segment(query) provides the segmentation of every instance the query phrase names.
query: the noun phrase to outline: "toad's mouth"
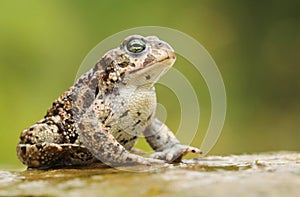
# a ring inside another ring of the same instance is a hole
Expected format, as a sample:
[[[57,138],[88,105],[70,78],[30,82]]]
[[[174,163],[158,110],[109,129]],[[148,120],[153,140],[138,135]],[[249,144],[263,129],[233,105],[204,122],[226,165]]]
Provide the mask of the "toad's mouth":
[[[151,62],[149,62],[143,67],[130,71],[129,70],[129,74],[132,74],[140,72],[146,72],[150,71],[156,67],[160,68],[163,72],[163,70],[167,70],[172,67],[176,60],[176,55],[174,51],[166,51],[168,55],[168,56],[165,57],[157,60],[158,59],[155,59]]]

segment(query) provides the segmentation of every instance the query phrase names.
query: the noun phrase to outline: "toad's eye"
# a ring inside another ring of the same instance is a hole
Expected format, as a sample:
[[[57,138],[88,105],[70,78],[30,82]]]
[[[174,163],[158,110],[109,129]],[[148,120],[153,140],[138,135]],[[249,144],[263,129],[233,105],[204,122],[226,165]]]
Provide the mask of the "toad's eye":
[[[146,46],[145,42],[143,40],[139,39],[133,39],[129,41],[126,46],[128,51],[134,53],[139,53],[145,50]]]

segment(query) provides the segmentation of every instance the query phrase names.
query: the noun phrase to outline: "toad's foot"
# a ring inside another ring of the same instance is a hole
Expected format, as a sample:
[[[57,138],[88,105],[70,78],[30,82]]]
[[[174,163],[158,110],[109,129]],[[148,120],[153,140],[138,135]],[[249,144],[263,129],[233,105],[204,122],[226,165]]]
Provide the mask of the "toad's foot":
[[[200,149],[186,145],[176,144],[172,146],[165,149],[161,151],[156,152],[150,155],[151,158],[159,159],[164,160],[170,163],[171,162],[180,162],[183,156],[189,153],[202,154],[202,152]]]

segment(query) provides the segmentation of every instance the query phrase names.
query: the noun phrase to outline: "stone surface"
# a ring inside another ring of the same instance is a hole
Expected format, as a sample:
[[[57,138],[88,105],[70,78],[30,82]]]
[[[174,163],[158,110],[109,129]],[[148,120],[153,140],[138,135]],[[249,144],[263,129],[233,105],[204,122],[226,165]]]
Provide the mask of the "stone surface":
[[[82,169],[57,169],[44,171],[40,170],[8,171],[0,170],[0,196],[72,196],[81,196],[85,195],[94,196],[201,196],[290,196],[300,196],[300,153],[292,152],[278,152],[276,153],[271,153],[248,155],[218,156],[211,156],[198,159],[188,160],[184,160],[184,163],[177,165],[168,165],[161,167],[152,166],[152,167],[139,166],[131,167],[124,167],[120,169],[109,168],[100,165]],[[137,171],[148,171],[146,172],[135,172]]]

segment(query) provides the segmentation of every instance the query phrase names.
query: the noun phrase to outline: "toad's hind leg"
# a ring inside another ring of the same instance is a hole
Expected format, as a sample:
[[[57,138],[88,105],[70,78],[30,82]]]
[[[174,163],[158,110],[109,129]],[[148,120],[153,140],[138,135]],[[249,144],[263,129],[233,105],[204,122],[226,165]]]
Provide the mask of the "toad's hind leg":
[[[42,167],[46,166],[48,167],[54,164],[60,157],[63,148],[58,145],[62,140],[61,136],[58,132],[58,127],[54,124],[48,125],[50,124],[45,123],[45,119],[41,120],[34,125],[27,129],[22,132],[20,137],[20,141],[17,147],[17,155],[21,162],[29,167]]]
[[[33,145],[27,144],[19,144],[17,147],[17,154],[18,156],[24,164],[31,168],[38,168],[43,169],[56,167],[60,166],[81,165],[87,165],[96,162],[97,160],[87,149],[83,147],[78,145],[62,144],[57,144],[44,142]]]
[[[68,166],[75,165],[79,166],[91,164],[96,162],[98,160],[85,148],[77,145],[63,144],[58,145],[58,144],[44,142],[39,144],[32,145],[28,144],[19,144],[17,147],[17,154],[21,161],[30,168],[38,168],[43,169],[56,167],[61,166]]]
[[[17,155],[21,162],[31,168],[51,168],[56,166],[75,165],[86,165],[95,162],[96,158],[88,151],[88,149],[78,144],[66,143],[59,130],[57,125],[44,123],[44,119],[36,124],[29,128],[24,130],[21,134],[19,143],[17,147]]]
[[[49,168],[53,166],[60,158],[62,150],[63,150],[62,147],[56,144],[52,143],[48,143],[44,142],[45,143],[40,143],[32,145],[28,144],[19,144],[17,147],[17,154],[19,158],[23,163],[24,164],[31,168]]]

